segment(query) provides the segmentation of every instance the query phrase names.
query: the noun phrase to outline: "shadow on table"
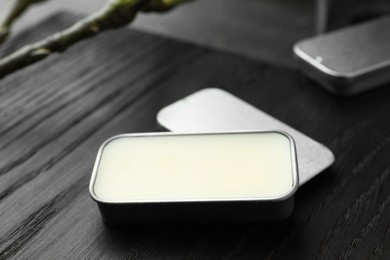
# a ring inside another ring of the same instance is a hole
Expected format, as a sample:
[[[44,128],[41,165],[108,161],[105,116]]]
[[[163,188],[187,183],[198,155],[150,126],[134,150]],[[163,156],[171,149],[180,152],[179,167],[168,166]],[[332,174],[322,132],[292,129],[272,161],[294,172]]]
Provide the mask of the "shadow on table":
[[[243,249],[248,256],[261,255],[266,256],[274,250],[275,246],[283,242],[284,237],[294,228],[294,219],[293,217],[281,222],[263,223],[212,224],[174,224],[142,225],[122,227],[111,226],[104,224],[104,232],[101,234],[113,245],[112,250],[119,255],[130,257],[152,256],[165,257],[197,257],[209,255],[214,258],[228,256],[236,254],[243,255]],[[299,242],[299,235],[294,238],[295,243]]]

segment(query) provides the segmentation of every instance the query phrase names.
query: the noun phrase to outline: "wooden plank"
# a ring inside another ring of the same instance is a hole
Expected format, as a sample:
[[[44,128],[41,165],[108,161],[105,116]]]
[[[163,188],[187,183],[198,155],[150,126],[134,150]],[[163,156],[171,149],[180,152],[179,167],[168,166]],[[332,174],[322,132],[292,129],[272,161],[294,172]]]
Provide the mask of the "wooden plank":
[[[389,252],[390,212],[390,167],[390,126],[387,122],[390,115],[388,98],[390,89],[386,87],[351,99],[342,99],[331,96],[307,80],[296,71],[132,30],[117,30],[79,44],[62,55],[57,55],[0,81],[0,224],[0,259],[18,258],[25,259],[97,258],[101,259],[124,258],[134,259],[149,258],[280,258],[386,258]],[[221,87],[287,123],[330,147],[338,158],[333,168],[298,191],[294,215],[283,223],[254,223],[240,224],[135,226],[126,228],[105,226],[101,221],[97,207],[88,194],[88,182],[98,147],[107,137],[124,132],[159,131],[155,118],[158,109],[203,87]],[[68,14],[58,14],[39,26],[41,33],[61,27],[76,17]],[[27,33],[21,38],[17,38],[9,45],[27,43],[34,33]]]

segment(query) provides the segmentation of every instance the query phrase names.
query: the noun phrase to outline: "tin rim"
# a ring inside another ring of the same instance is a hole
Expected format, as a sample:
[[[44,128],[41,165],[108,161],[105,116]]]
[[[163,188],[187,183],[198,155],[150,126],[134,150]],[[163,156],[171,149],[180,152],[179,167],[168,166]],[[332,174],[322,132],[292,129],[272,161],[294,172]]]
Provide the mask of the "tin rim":
[[[298,188],[299,182],[298,166],[295,141],[290,134],[280,130],[238,130],[236,131],[201,132],[192,133],[192,132],[179,133],[175,132],[161,132],[139,133],[124,134],[116,135],[108,139],[100,146],[94,165],[89,186],[89,192],[92,198],[98,203],[111,204],[134,204],[157,203],[200,203],[211,202],[215,203],[220,202],[277,202],[286,200],[292,196]],[[247,133],[275,133],[280,134],[287,138],[289,141],[291,160],[292,178],[292,187],[287,193],[281,196],[253,198],[249,197],[248,198],[204,199],[186,199],[164,200],[133,200],[135,201],[127,200],[106,200],[98,197],[94,191],[94,185],[96,180],[97,172],[104,148],[112,141],[120,138],[129,137],[138,137],[161,136],[182,136],[205,135],[232,134],[244,134]]]

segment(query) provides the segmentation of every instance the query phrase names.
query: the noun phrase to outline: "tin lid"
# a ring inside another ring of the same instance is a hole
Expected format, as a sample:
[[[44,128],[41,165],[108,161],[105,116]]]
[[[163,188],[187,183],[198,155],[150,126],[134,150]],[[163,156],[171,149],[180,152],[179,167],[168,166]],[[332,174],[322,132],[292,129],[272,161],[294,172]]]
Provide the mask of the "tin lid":
[[[335,159],[333,154],[325,145],[321,144],[295,129],[224,90],[216,88],[206,88],[198,91],[165,107],[158,112],[157,119],[158,123],[169,130],[175,132],[202,132],[243,130],[266,129],[278,129],[291,135],[295,142],[297,151],[299,174],[299,185],[302,185],[320,173],[331,165]]]

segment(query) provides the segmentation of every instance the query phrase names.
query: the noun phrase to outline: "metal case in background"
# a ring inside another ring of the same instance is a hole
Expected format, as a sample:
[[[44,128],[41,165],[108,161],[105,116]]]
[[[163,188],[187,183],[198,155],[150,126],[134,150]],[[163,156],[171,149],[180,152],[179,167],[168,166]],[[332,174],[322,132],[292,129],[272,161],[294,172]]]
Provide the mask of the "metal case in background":
[[[90,195],[97,203],[104,222],[111,225],[127,225],[140,224],[163,223],[184,223],[193,222],[200,223],[247,222],[270,221],[279,221],[288,218],[293,211],[294,203],[294,195],[298,187],[299,182],[295,143],[291,136],[283,132],[277,131],[234,131],[232,132],[210,133],[188,133],[184,134],[168,133],[124,134],[108,139],[100,148],[95,163],[89,186]],[[288,138],[290,144],[291,152],[292,174],[293,186],[288,194],[275,198],[269,198],[227,199],[217,200],[212,198],[208,199],[196,199],[179,201],[111,201],[100,198],[94,193],[94,186],[99,165],[104,149],[111,141],[117,138],[125,138],[154,136],[203,135],[207,134],[212,135],[218,134],[263,133],[271,133],[269,132],[281,134]]]
[[[335,94],[344,96],[348,96],[360,93],[364,91],[372,89],[390,81],[390,16],[386,16],[375,20],[321,35],[295,43],[294,52],[298,59],[302,70],[305,74],[319,83],[326,89]]]

